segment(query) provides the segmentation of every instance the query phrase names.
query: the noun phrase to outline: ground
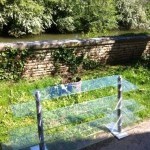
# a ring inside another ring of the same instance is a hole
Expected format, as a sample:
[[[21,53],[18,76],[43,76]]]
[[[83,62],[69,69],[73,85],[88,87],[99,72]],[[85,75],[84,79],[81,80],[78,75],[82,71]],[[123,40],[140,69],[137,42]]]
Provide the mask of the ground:
[[[129,130],[128,131],[129,136],[121,140],[119,140],[113,137],[114,136],[108,136],[110,137],[106,140],[93,145],[83,149],[81,150],[150,150],[150,119],[148,120],[146,120],[141,123],[135,125]]]

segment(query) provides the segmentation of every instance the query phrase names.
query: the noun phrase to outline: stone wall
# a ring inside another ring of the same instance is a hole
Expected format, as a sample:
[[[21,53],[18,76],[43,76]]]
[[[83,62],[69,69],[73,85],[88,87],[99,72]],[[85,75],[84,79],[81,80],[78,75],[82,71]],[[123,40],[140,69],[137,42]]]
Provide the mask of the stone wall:
[[[131,62],[132,60],[139,59],[144,53],[146,54],[150,54],[150,36],[133,36],[131,37],[122,36],[118,37],[107,37],[99,38],[72,40],[63,40],[43,41],[27,42],[5,43],[0,43],[0,51],[6,51],[6,47],[10,47],[15,48],[22,50],[27,49],[30,53],[29,52],[30,55],[26,58],[26,62],[24,67],[23,76],[26,77],[31,77],[49,75],[55,71],[56,67],[55,62],[53,57],[53,53],[59,49],[62,48],[70,50],[74,55],[78,56],[83,55],[83,59],[87,59],[92,60],[99,63],[108,64],[114,64]],[[68,66],[67,66],[62,63],[59,69],[60,72],[66,72],[68,68]],[[79,66],[82,67],[82,65]]]

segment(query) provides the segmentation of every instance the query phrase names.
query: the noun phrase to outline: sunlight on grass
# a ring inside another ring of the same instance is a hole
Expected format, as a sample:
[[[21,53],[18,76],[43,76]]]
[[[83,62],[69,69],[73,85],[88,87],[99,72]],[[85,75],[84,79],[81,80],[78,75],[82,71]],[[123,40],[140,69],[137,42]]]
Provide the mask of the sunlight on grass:
[[[33,80],[21,80],[17,82],[9,81],[0,81],[0,89],[1,93],[0,98],[0,131],[1,135],[0,138],[0,142],[6,141],[8,137],[7,133],[12,129],[26,126],[31,125],[36,122],[36,117],[32,116],[23,118],[18,118],[14,117],[11,110],[10,105],[30,101],[34,101],[34,97],[32,95],[32,91],[39,88],[43,88],[57,84],[61,83],[61,76],[55,77],[46,77],[41,79]],[[134,84],[138,86],[138,90],[130,92],[123,94],[124,98],[128,98],[138,100],[136,101],[145,106],[145,109],[141,112],[139,112],[139,115],[142,119],[150,117],[150,69],[142,65],[137,63],[137,64],[126,66],[103,66],[98,69],[90,71],[84,71],[80,74],[77,74],[84,80],[91,79],[95,78],[120,74],[125,79]],[[51,101],[46,100],[42,102],[43,106],[48,110],[52,110],[58,108],[75,104],[99,98],[116,94],[116,89],[112,87],[108,87],[100,90],[96,90],[87,92],[81,94],[77,94],[60,98],[57,98]],[[84,120],[85,122],[96,119],[91,117]],[[65,126],[59,128],[67,128]],[[72,126],[71,124],[67,126]],[[55,129],[54,131],[60,129]]]

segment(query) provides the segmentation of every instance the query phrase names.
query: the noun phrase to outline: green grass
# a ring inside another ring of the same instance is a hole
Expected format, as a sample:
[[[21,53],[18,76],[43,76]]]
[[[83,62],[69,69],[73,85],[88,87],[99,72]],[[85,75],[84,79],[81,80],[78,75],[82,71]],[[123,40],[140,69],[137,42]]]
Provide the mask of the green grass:
[[[2,143],[8,139],[8,133],[10,130],[24,126],[32,125],[36,121],[35,117],[31,116],[32,117],[18,118],[14,117],[10,108],[10,105],[29,101],[34,100],[34,98],[31,93],[31,91],[37,88],[41,88],[56,84],[61,83],[61,78],[62,77],[59,76],[55,77],[46,77],[41,79],[31,80],[21,80],[17,82],[9,81],[0,81],[0,117],[0,143]],[[142,120],[143,119],[150,117],[150,69],[142,64],[140,63],[135,63],[137,64],[121,66],[123,65],[113,66],[104,66],[99,68],[95,70],[85,71],[84,71],[78,75],[81,76],[82,80],[90,79],[110,75],[115,75],[119,74],[132,83],[138,86],[138,90],[126,93],[124,96],[126,98],[134,99],[138,101],[138,102],[146,107],[145,108],[142,112],[138,113]],[[60,99],[56,99],[52,101],[44,101],[43,104],[46,109],[50,110],[61,107],[66,106],[72,105],[76,103],[80,103],[86,101],[91,100],[102,97],[112,95],[116,93],[115,89],[111,87],[100,90],[97,90],[84,93],[67,97],[62,97],[60,101]]]

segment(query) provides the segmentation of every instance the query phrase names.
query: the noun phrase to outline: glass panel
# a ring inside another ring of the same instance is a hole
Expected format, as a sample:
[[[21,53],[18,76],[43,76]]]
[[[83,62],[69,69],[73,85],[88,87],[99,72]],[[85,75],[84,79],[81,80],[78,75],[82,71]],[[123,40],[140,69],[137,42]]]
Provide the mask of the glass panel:
[[[112,86],[117,88],[117,80],[118,76],[116,75],[112,76],[108,76],[106,77],[89,80],[82,81],[77,83],[72,83],[57,85],[52,87],[48,87],[44,89],[39,89],[39,90],[41,94],[41,98],[42,100],[47,99],[57,98],[63,96],[65,96],[78,93],[85,92],[89,91],[103,88],[107,87]],[[35,115],[35,111],[36,109],[35,105],[35,101],[31,101],[29,102],[20,104],[12,105],[11,107],[14,114],[18,117],[22,117],[28,115]],[[123,92],[127,92],[131,90],[135,90],[137,87],[131,83],[123,79],[122,81],[123,91]],[[34,91],[33,93],[35,93]]]
[[[95,141],[90,141],[91,139],[90,138],[94,135],[99,134],[104,132],[106,128],[104,127],[108,124],[112,122],[116,123],[115,125],[117,126],[118,117],[117,116],[117,110],[114,110],[116,103],[116,95],[112,96],[106,97],[99,99],[97,99],[92,101],[86,102],[63,108],[48,112],[45,112],[44,117],[45,131],[44,129],[45,136],[45,140],[49,149],[56,149],[55,146],[59,148],[63,145],[63,147],[67,149],[67,147],[72,149],[76,149],[80,144],[81,147],[83,141],[88,144],[93,142]],[[9,145],[14,149],[24,148],[30,146],[38,144],[38,138],[37,127],[38,126],[34,125],[29,127],[14,129],[16,130],[11,131],[9,135],[10,137],[10,141],[8,145]],[[122,113],[123,117],[123,129],[124,129],[128,126],[138,121],[139,119],[136,113],[141,110],[145,108],[139,104],[134,100],[130,99],[132,100],[124,100],[123,103]],[[63,124],[66,125],[68,124],[70,126],[64,126],[65,128],[60,129],[60,128],[55,130],[55,132],[51,132],[49,129]],[[101,118],[93,119],[93,118],[95,117],[99,117]],[[90,118],[91,115],[91,121],[89,120],[85,120]]]
[[[94,142],[93,138],[98,134],[104,133],[106,124],[113,122],[117,124],[118,120],[116,107],[117,103],[117,95],[112,95],[114,96],[110,96],[88,101],[76,104],[69,106],[56,109],[51,111],[47,111],[43,109],[44,131],[45,140],[48,150],[73,150],[81,148],[84,145],[89,145]],[[89,80],[82,81],[74,83],[62,84],[51,87],[48,87],[44,89],[38,89],[41,93],[41,100],[56,98],[69,95],[103,88],[111,86],[117,88],[117,81],[118,75],[113,75],[115,76],[110,76]],[[15,149],[13,150],[22,149],[30,149],[26,147],[30,147],[39,143],[37,127],[36,123],[32,125],[27,127],[18,128],[13,130],[9,133],[9,142],[2,145],[3,150]],[[145,108],[143,106],[139,105],[136,101],[131,99],[132,100],[123,100],[122,115],[123,113],[123,128],[139,120],[137,113]],[[13,105],[11,106],[12,110],[17,117],[22,117],[28,115],[36,117],[36,110],[35,101],[30,101],[30,102],[19,104]],[[122,80],[123,92],[127,92],[136,89],[137,87],[131,83],[123,79]]]

